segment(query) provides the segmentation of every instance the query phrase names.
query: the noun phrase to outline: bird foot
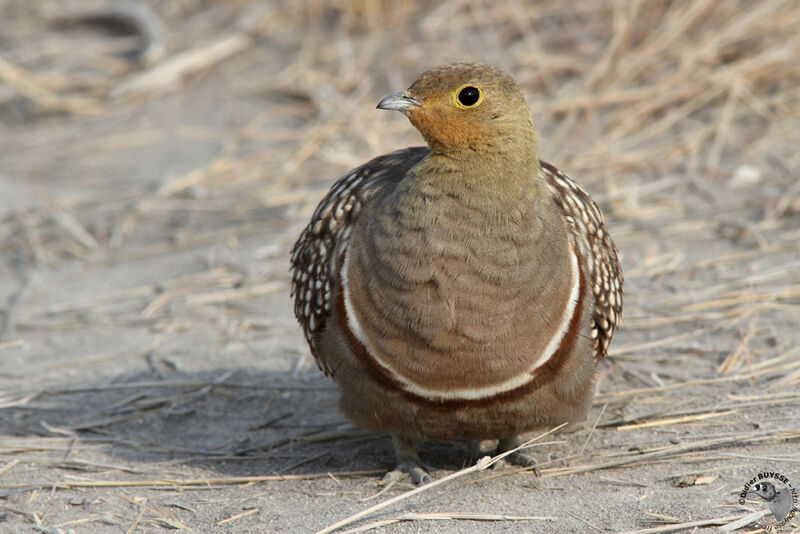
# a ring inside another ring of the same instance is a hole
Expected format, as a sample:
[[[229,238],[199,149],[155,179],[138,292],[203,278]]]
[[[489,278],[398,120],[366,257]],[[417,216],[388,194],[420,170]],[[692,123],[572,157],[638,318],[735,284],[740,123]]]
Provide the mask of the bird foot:
[[[406,475],[406,474],[410,476],[414,484],[418,485],[430,483],[432,479],[419,462],[411,461],[400,461],[394,470],[390,471],[384,476],[383,481],[386,483],[396,482]]]
[[[518,451],[509,455],[504,459],[510,464],[522,467],[532,467],[533,472],[538,477],[542,477],[538,466],[538,462],[533,456],[521,451]]]
[[[524,467],[532,467],[533,472],[538,477],[542,477],[538,466],[538,462],[535,457],[523,450],[518,450],[503,458],[509,464]],[[499,439],[497,450],[497,455],[514,449],[523,443],[519,437]]]
[[[405,474],[409,475],[415,484],[426,484],[432,481],[430,476],[423,467],[412,439],[392,433],[392,439],[393,445],[398,461],[396,468],[384,476],[384,481],[389,482],[396,481]]]

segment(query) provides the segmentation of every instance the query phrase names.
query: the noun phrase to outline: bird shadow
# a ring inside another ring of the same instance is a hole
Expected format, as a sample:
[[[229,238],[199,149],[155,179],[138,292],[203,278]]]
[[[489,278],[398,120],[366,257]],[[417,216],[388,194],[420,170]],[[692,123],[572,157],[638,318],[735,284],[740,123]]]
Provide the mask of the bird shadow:
[[[23,439],[28,447],[54,439],[65,440],[62,467],[87,461],[99,462],[93,452],[101,452],[120,461],[120,467],[134,469],[142,465],[192,465],[202,467],[224,476],[257,476],[273,474],[304,474],[351,471],[382,471],[394,468],[394,455],[389,434],[368,432],[355,428],[338,411],[338,394],[334,385],[316,372],[297,375],[250,369],[217,369],[199,373],[171,372],[123,374],[108,382],[58,385],[34,392],[18,392],[17,400],[0,412],[0,437]],[[471,451],[467,442],[448,443],[426,442],[423,447],[423,461],[438,468],[454,469],[471,463]]]

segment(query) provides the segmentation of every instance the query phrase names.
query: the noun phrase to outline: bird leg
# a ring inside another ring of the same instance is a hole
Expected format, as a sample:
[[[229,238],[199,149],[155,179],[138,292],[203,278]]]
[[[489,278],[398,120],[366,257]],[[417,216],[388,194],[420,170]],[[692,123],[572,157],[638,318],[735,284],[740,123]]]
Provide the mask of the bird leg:
[[[470,453],[470,463],[475,463],[485,456],[493,456],[494,452],[497,448],[497,439],[488,439],[486,440],[471,440]]]
[[[401,435],[392,433],[392,442],[397,458],[397,465],[395,469],[387,474],[383,479],[388,481],[395,480],[403,473],[409,474],[415,484],[425,484],[430,482],[431,478],[427,472],[423,468],[415,447],[413,440]]]
[[[518,450],[505,457],[504,460],[513,465],[524,467],[533,467],[534,472],[537,477],[541,476],[538,466],[538,462],[534,457],[523,450]],[[499,439],[496,454],[500,454],[514,449],[523,443],[519,436],[509,438],[503,438]]]

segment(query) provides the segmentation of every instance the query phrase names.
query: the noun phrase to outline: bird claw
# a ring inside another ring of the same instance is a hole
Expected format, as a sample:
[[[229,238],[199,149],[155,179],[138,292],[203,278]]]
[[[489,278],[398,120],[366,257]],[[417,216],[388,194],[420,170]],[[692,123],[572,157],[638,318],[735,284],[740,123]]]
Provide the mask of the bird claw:
[[[504,461],[512,465],[529,468],[532,467],[532,470],[537,477],[541,478],[541,473],[538,467],[538,461],[531,455],[523,450],[516,450],[505,457]],[[508,451],[515,449],[522,443],[518,436],[513,438],[500,439],[498,443],[497,454],[501,454]]]
[[[400,461],[394,470],[389,472],[384,476],[383,481],[387,483],[396,482],[407,474],[410,476],[415,485],[420,485],[430,483],[432,479],[419,462],[405,460],[407,461]]]
[[[522,467],[532,467],[532,470],[537,477],[541,478],[541,473],[538,466],[538,462],[533,456],[522,451],[517,451],[504,458],[510,464]]]

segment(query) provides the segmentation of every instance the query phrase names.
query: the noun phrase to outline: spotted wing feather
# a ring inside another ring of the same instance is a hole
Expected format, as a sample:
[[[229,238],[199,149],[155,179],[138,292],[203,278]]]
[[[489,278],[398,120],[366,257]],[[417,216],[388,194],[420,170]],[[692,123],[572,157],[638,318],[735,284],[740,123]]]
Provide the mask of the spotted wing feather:
[[[554,196],[556,203],[561,207],[566,221],[580,253],[583,266],[587,271],[591,279],[592,292],[595,298],[595,307],[593,312],[591,333],[593,340],[596,360],[605,357],[613,335],[620,321],[622,312],[622,288],[623,278],[615,245],[605,227],[602,214],[598,207],[585,190],[559,169],[545,162],[540,162],[541,174]]]
[[[326,374],[330,372],[323,355],[319,353],[317,335],[325,328],[340,279],[337,270],[350,239],[351,229],[363,206],[382,187],[393,187],[404,177],[408,170],[430,153],[428,147],[412,147],[378,157],[355,169],[336,181],[316,209],[309,224],[303,231],[294,246],[291,259],[292,281],[291,293],[294,298],[294,312],[303,329],[307,341],[318,365]]]

